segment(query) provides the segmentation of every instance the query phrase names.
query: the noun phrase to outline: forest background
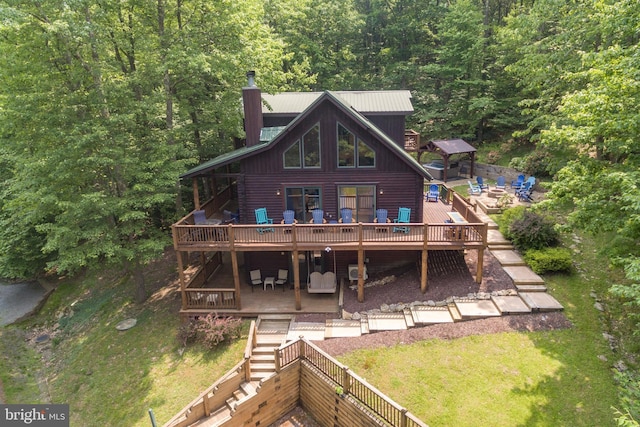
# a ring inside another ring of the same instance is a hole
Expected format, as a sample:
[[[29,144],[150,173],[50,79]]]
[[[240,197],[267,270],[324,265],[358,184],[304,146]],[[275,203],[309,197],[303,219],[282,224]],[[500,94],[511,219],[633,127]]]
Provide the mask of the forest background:
[[[551,208],[568,212],[561,225],[596,234],[612,233],[602,253],[627,274],[624,283],[611,283],[610,289],[637,326],[640,312],[640,143],[638,139],[640,127],[640,3],[633,0],[451,0],[209,0],[35,1],[0,0],[0,278],[35,278],[50,275],[71,275],[90,267],[122,269],[135,279],[135,299],[142,302],[147,296],[143,266],[158,258],[170,241],[170,225],[192,208],[177,176],[190,167],[229,151],[243,134],[240,98],[246,70],[256,70],[258,85],[265,91],[409,89],[416,109],[407,126],[419,131],[423,140],[460,137],[480,148],[491,145],[486,161],[496,161],[509,152],[526,153],[511,161],[521,171],[552,179],[546,199]]]

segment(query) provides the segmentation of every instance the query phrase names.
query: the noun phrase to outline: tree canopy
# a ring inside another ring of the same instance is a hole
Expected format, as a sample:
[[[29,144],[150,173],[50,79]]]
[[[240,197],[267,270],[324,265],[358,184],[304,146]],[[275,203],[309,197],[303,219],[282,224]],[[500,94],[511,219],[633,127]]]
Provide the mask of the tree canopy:
[[[416,111],[409,124],[427,139],[462,137],[475,144],[514,137],[533,143],[555,181],[548,202],[571,210],[569,224],[595,233],[609,229],[620,236],[609,251],[634,282],[639,282],[638,128],[638,50],[640,6],[632,0],[608,1],[423,0],[215,1],[52,1],[44,3],[0,0],[0,166],[0,277],[31,277],[48,272],[71,273],[88,266],[109,261],[136,276],[145,262],[157,256],[168,241],[168,227],[183,211],[178,175],[188,167],[230,150],[236,137],[242,137],[240,94],[247,70],[257,70],[258,83],[264,91],[305,90],[411,89]],[[640,305],[639,286],[613,288]],[[144,297],[144,278],[138,277],[139,300]]]

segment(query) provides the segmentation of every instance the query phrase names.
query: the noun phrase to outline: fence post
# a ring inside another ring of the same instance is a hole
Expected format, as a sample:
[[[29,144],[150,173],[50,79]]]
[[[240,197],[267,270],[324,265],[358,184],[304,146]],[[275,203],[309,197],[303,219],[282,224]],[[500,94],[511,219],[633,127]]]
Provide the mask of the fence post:
[[[281,369],[280,351],[279,350],[278,348],[274,348],[274,360],[275,366],[274,366],[276,374],[277,373],[279,373]]]
[[[401,423],[399,427],[406,427],[407,425],[407,412],[408,412],[406,408],[403,408],[401,411],[401,420],[400,418]]]
[[[301,360],[306,359],[305,342],[305,341],[301,336],[298,341],[299,349],[299,357]]]
[[[344,392],[345,394],[350,393],[349,368],[345,366],[344,368],[343,366],[342,385],[341,383]]]

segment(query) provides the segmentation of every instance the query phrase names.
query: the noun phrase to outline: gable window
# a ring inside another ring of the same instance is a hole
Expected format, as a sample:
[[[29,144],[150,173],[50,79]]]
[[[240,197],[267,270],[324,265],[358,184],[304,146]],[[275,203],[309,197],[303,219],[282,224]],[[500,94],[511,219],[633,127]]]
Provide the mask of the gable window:
[[[284,152],[283,159],[284,168],[317,168],[321,167],[320,148],[320,129],[319,124],[316,124],[307,132],[303,136],[301,140],[299,139]]]
[[[375,167],[375,151],[344,126],[338,123],[337,134],[338,167],[343,168],[351,168],[356,167],[360,168],[371,167]]]

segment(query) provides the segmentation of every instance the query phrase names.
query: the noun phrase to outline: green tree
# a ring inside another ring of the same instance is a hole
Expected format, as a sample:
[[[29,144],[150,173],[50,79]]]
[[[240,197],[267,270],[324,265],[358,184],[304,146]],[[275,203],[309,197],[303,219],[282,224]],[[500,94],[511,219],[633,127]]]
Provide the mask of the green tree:
[[[228,150],[234,137],[241,136],[240,93],[246,69],[259,68],[268,76],[264,82],[274,88],[298,77],[282,71],[282,45],[264,24],[261,2],[226,2],[186,1],[168,4],[162,0],[150,5],[133,0],[118,2],[51,2],[31,4],[10,0],[1,3],[0,48],[7,54],[0,58],[0,133],[3,149],[0,160],[10,168],[2,177],[2,190],[0,275],[18,277],[38,274],[41,268],[58,273],[72,273],[89,266],[110,264],[121,268],[135,279],[137,301],[146,297],[142,266],[159,255],[168,243],[168,227],[175,219],[178,175],[189,165]]]

